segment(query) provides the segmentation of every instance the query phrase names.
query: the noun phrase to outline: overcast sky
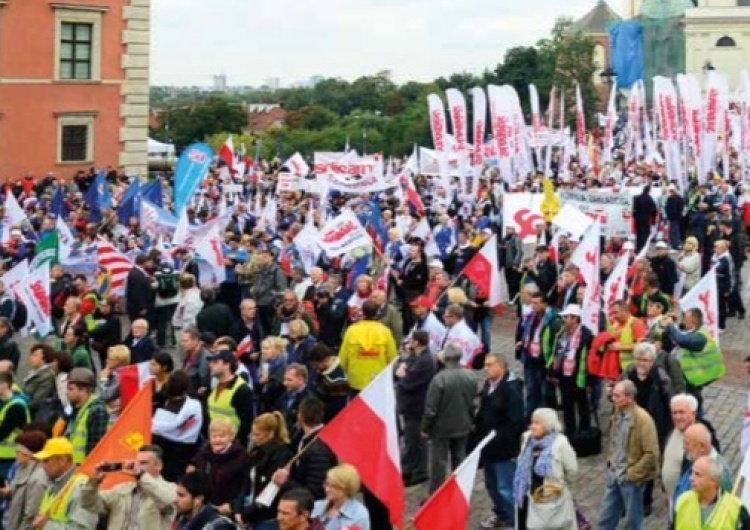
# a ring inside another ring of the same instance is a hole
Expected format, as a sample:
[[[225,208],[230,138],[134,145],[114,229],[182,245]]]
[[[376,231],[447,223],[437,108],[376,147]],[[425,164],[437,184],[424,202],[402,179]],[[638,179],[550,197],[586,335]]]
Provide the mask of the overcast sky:
[[[283,85],[305,80],[314,75],[352,79],[387,69],[392,71],[396,83],[412,79],[423,81],[461,71],[477,73],[500,62],[507,48],[531,44],[548,35],[558,15],[580,17],[595,5],[596,0],[205,0],[152,0],[152,43],[151,82],[156,85],[212,85],[212,74],[227,74],[229,85],[261,85],[269,78],[279,78]],[[621,1],[613,0],[610,5],[619,10]]]

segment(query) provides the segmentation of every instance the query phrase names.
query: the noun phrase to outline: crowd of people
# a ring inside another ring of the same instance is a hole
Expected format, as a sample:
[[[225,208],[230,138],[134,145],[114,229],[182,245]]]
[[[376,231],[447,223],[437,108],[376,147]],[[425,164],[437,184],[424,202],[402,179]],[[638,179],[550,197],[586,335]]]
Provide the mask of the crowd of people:
[[[96,172],[81,172],[67,184],[51,175],[38,180],[28,176],[7,188],[25,208],[28,221],[13,227],[1,248],[4,270],[34,257],[36,242],[57,225],[51,210],[54,197],[64,196],[62,217],[74,236],[72,257],[93,255],[98,240],[105,239],[133,260],[122,297],[109,292],[92,276],[63,261],[50,268],[54,333],[28,348],[19,348],[21,302],[0,282],[0,465],[5,529],[250,528],[258,530],[391,529],[387,508],[361,481],[357,469],[339,459],[316,434],[392,362],[401,436],[401,466],[405,488],[425,484],[432,495],[479,441],[494,430],[495,438],[481,450],[485,487],[494,511],[481,521],[481,528],[580,528],[588,516],[599,528],[615,530],[623,517],[631,529],[642,529],[659,494],[669,500],[669,524],[676,528],[750,529],[748,511],[732,493],[733,477],[704,406],[702,389],[723,375],[722,354],[698,307],[679,313],[677,300],[715,266],[721,331],[730,318],[745,318],[740,281],[750,209],[737,176],[693,186],[684,198],[652,167],[622,167],[622,177],[645,186],[633,205],[634,239],[606,238],[601,243],[601,284],[621,259],[629,264],[626,297],[605,308],[597,330],[582,324],[586,286],[571,258],[578,242],[562,233],[553,251],[552,223],[539,223],[531,249],[512,226],[502,226],[503,196],[513,191],[542,189],[542,178],[533,176],[512,190],[490,169],[475,195],[463,194],[457,178],[448,191],[430,176],[415,177],[421,209],[397,192],[316,195],[303,192],[279,192],[276,219],[260,222],[256,196],[275,192],[276,171],[241,179],[249,200],[234,197],[222,247],[226,281],[212,285],[193,247],[168,245],[169,236],[143,232],[137,214],[122,225],[117,209],[88,204],[85,198]],[[127,462],[99,462],[90,478],[75,472],[123,411],[122,369],[146,362],[153,379],[153,440]],[[373,248],[307,263],[294,238],[308,222],[321,229],[326,219],[350,208],[376,237]],[[517,319],[514,352],[491,347],[497,308],[490,305],[488,291],[461,273],[492,236],[508,288],[505,318]],[[605,452],[606,488],[599,515],[580,513],[571,486],[580,458]],[[225,208],[219,171],[209,173],[186,213],[192,227],[201,225]],[[108,490],[100,487],[111,471],[127,473],[133,480]],[[128,182],[112,170],[106,178],[115,198],[126,192]],[[611,410],[611,423],[603,445],[598,412]],[[167,210],[173,199],[168,176],[160,176]],[[560,187],[588,183],[584,173],[558,182]],[[650,254],[639,252],[663,226]],[[664,189],[663,201],[652,199],[651,186]],[[605,178],[588,181],[589,186],[607,185]],[[428,232],[417,229],[426,219]]]

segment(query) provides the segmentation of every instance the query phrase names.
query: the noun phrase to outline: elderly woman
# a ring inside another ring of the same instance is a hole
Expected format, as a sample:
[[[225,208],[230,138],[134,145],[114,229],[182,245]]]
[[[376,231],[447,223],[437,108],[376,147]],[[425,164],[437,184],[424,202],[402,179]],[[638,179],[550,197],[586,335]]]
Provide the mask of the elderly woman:
[[[301,319],[296,319],[289,322],[289,341],[286,348],[287,354],[287,364],[299,363],[307,366],[307,355],[316,342],[315,338],[310,335],[310,330],[306,322]]]
[[[16,439],[16,459],[17,469],[11,482],[0,489],[0,495],[6,498],[10,497],[10,504],[5,514],[6,524],[5,528],[13,530],[33,528],[32,522],[38,514],[41,503],[48,486],[48,479],[41,463],[33,458],[34,453],[41,451],[47,439],[45,432],[30,430],[21,433]]]
[[[107,408],[110,420],[110,425],[114,423],[119,415],[121,409],[120,396],[120,381],[118,369],[129,364],[131,356],[129,348],[123,345],[117,345],[109,348],[107,353],[106,364],[100,373],[97,387],[99,396],[104,402]]]
[[[698,250],[699,245],[698,241],[694,236],[690,236],[685,241],[682,251],[678,257],[677,262],[677,268],[680,274],[684,276],[683,293],[674,293],[677,295],[681,295],[687,292],[698,283],[701,277],[701,271],[702,261],[701,256]]]
[[[356,527],[365,530],[370,530],[370,517],[367,508],[355,498],[360,489],[360,478],[356,469],[348,464],[341,464],[328,470],[325,485],[326,498],[315,502],[311,518],[316,518],[324,524],[325,530],[339,530]]]
[[[556,411],[548,408],[539,408],[532,412],[530,430],[522,435],[521,449],[514,478],[514,493],[517,510],[516,517],[516,529],[526,530],[529,513],[530,498],[537,489],[544,485],[554,485],[562,488],[563,503],[560,515],[566,514],[573,517],[560,517],[571,520],[564,530],[578,530],[573,499],[569,487],[572,477],[578,470],[576,455],[561,427]]]
[[[276,517],[278,498],[269,506],[264,506],[254,501],[250,503],[245,502],[255,492],[256,497],[269,484],[275,471],[286,466],[294,454],[290,449],[290,440],[283,414],[278,411],[262,414],[253,421],[252,428],[252,448],[249,452],[250,469],[247,475],[235,510],[237,523],[249,524],[255,530],[274,530],[278,529]]]
[[[374,285],[374,281],[372,277],[366,274],[360,274],[356,279],[354,292],[350,297],[347,303],[348,307],[350,321],[354,322],[362,319],[361,309],[364,302],[369,299],[372,294]]]

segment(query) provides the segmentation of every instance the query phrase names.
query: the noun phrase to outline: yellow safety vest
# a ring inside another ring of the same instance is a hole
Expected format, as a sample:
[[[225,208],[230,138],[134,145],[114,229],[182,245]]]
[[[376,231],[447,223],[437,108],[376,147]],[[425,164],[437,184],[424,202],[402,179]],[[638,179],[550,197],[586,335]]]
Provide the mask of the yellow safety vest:
[[[632,324],[635,318],[630,316],[626,324],[622,326],[619,337],[619,343],[626,346],[633,345],[634,341],[632,330]],[[633,362],[633,356],[632,351],[620,351],[619,355],[622,372],[628,369]],[[607,328],[610,333],[616,332],[616,327],[611,325]]]
[[[20,432],[20,428],[17,428],[8,435],[4,440],[0,441],[0,460],[11,460],[15,458],[16,452],[16,445],[15,440]],[[4,403],[0,409],[0,425],[4,422],[7,411],[13,404],[20,404],[24,409],[26,419],[26,423],[30,423],[30,415],[28,407],[25,401],[21,398],[17,396],[13,396],[8,401]]]
[[[91,405],[98,398],[92,395],[86,403],[81,408],[78,412],[67,436],[73,447],[73,460],[76,465],[80,465],[86,457],[86,446],[88,437],[87,428],[87,421]]]
[[[50,488],[46,490],[40,505],[40,514],[44,515],[51,521],[62,523],[66,523],[69,521],[68,517],[69,507],[73,492],[78,485],[88,480],[87,476],[74,473],[56,495]]]
[[[701,506],[697,492],[689,491],[681,495],[677,501],[675,512],[675,530],[736,530],[742,504],[736,496],[729,493],[722,493],[713,510],[705,522],[701,521]]]
[[[725,375],[726,371],[723,355],[716,342],[707,329],[705,327],[697,331],[706,338],[706,344],[703,350],[698,353],[681,348],[679,360],[686,379],[691,385],[699,387],[706,385],[719,379]]]
[[[231,404],[234,395],[238,388],[246,384],[238,375],[231,387],[226,387],[219,395],[218,390],[218,384],[211,392],[207,401],[209,416],[210,420],[221,418],[227,418],[232,422],[236,429],[239,429],[240,423],[240,419],[235,410]]]

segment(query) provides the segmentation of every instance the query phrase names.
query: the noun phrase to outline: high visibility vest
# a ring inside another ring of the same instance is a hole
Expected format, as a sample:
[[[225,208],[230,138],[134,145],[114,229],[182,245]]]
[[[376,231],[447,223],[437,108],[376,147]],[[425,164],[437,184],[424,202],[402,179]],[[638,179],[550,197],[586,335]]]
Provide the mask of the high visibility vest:
[[[710,383],[722,377],[726,371],[722,353],[719,348],[715,340],[710,334],[706,328],[702,328],[697,332],[706,337],[706,344],[703,350],[699,353],[684,349],[680,349],[680,365],[689,384],[693,386],[702,386]]]
[[[211,392],[207,401],[209,417],[211,421],[218,418],[226,418],[230,420],[236,429],[239,429],[240,423],[240,419],[235,410],[231,404],[234,394],[240,386],[246,384],[240,377],[236,377],[234,382],[231,387],[226,387],[220,394],[218,391],[218,384]]]
[[[40,514],[45,515],[51,521],[62,523],[69,523],[68,519],[69,507],[72,495],[77,486],[88,480],[88,476],[74,473],[56,495],[50,488],[46,490],[40,505]]]
[[[677,500],[675,512],[675,530],[736,530],[742,504],[736,496],[729,493],[723,493],[705,522],[701,521],[701,506],[697,492],[689,491],[681,495]]]
[[[86,403],[79,410],[67,436],[73,447],[73,460],[76,465],[80,465],[86,457],[86,446],[88,437],[87,426],[87,422],[91,406],[98,397],[92,395]]]
[[[632,329],[632,325],[635,319],[632,315],[621,329],[618,342],[622,345],[629,346],[634,345],[634,341]],[[620,365],[623,372],[633,364],[633,356],[632,351],[619,351]],[[616,332],[614,327],[610,325],[608,328],[609,333]]]
[[[5,460],[11,460],[15,458],[16,452],[16,438],[20,432],[20,428],[17,428],[10,433],[7,437],[0,442],[0,459]],[[10,407],[17,404],[23,407],[26,419],[26,423],[29,423],[31,419],[28,407],[25,401],[20,396],[14,396],[4,403],[0,409],[0,426],[5,420],[6,414]]]

